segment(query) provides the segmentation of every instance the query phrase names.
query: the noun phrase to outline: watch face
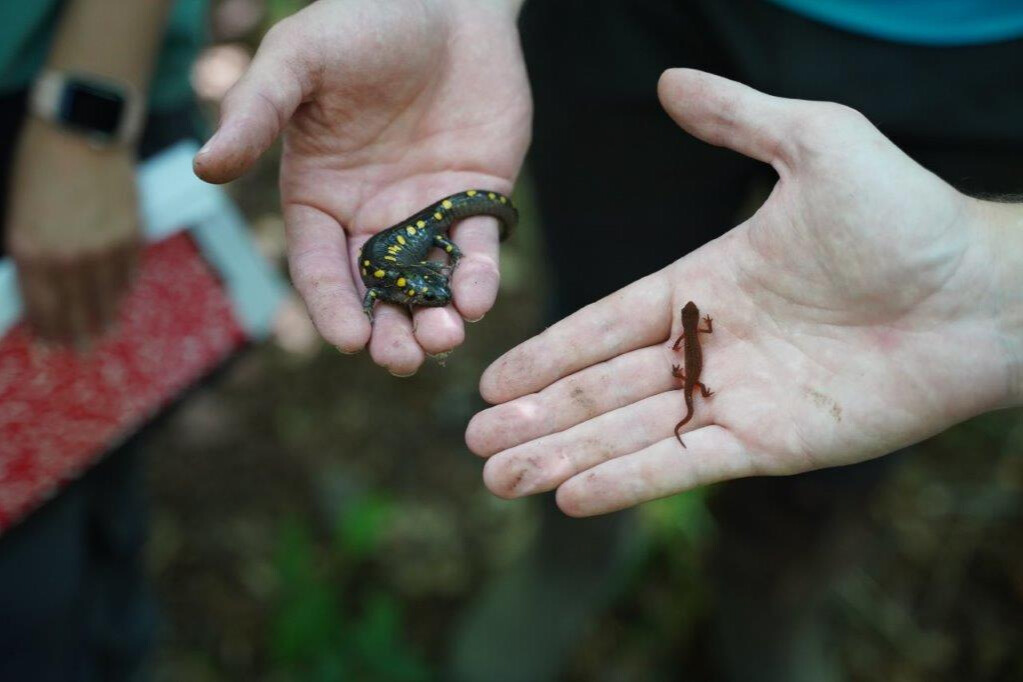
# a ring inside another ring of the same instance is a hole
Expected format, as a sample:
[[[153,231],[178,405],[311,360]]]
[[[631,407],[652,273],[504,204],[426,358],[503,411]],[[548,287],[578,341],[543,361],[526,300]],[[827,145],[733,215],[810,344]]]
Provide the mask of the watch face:
[[[125,99],[122,93],[114,89],[73,79],[67,79],[60,106],[62,120],[68,125],[90,132],[108,136],[115,135],[121,122],[125,107]]]

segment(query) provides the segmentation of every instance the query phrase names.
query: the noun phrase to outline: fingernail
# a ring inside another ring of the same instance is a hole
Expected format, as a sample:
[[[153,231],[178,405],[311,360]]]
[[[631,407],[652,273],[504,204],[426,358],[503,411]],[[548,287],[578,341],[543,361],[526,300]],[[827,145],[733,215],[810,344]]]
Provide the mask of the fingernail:
[[[196,158],[202,156],[208,153],[216,136],[215,133],[200,149],[196,154]]]
[[[340,353],[344,355],[352,355],[356,354],[360,351],[359,350],[355,350],[349,351],[344,349],[340,347],[335,346],[336,350]]]
[[[416,370],[406,374],[400,374],[395,372],[388,369],[388,372],[393,376],[397,378],[408,378],[416,374]]]
[[[480,315],[479,317],[474,319],[470,319],[466,318],[466,321],[470,323],[475,323],[480,321],[485,318],[485,313],[484,315]]]

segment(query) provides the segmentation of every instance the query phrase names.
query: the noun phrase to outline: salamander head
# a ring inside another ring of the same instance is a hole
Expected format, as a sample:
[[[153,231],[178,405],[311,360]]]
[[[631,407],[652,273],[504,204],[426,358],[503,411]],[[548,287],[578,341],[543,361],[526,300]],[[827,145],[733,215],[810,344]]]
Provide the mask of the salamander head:
[[[432,307],[440,307],[448,304],[452,297],[447,276],[434,271],[428,268],[412,266],[402,270],[401,278],[405,280],[402,288],[409,304],[414,305]]]

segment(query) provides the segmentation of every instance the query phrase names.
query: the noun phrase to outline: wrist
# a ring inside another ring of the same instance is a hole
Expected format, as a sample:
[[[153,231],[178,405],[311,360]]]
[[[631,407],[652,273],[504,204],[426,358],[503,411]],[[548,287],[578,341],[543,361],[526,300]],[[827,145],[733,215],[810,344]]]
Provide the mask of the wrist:
[[[986,263],[985,269],[994,316],[994,329],[1004,353],[1007,377],[1005,406],[1023,406],[1023,203],[1015,203],[972,199],[972,221],[980,238]]]
[[[30,96],[29,109],[34,117],[62,130],[82,137],[95,147],[122,146],[133,146],[141,131],[145,107],[142,94],[129,83],[88,73],[50,69],[45,69],[36,82]]]
[[[134,180],[134,151],[125,147],[95,148],[84,138],[34,119],[28,119],[20,134],[12,167],[7,222],[7,239],[12,254],[28,257],[96,251],[112,239],[111,235],[130,235],[137,215]]]

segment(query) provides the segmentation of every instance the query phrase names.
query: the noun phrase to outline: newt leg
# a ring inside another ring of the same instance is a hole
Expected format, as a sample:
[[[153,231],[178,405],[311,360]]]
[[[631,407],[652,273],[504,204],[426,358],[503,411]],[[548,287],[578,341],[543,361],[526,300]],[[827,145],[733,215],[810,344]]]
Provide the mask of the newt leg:
[[[707,329],[699,329],[698,331],[702,333],[712,333],[713,331],[712,323],[713,321],[711,317],[708,315],[704,317],[704,321],[706,325]]]
[[[685,336],[685,332],[683,331],[676,340],[673,345],[672,348],[673,351],[678,351],[682,344]]]
[[[700,382],[696,382],[693,386],[700,389],[702,396],[706,398],[714,395],[714,392],[708,389],[704,383]]]
[[[685,375],[680,365],[672,365],[672,375],[677,378],[685,380]]]

